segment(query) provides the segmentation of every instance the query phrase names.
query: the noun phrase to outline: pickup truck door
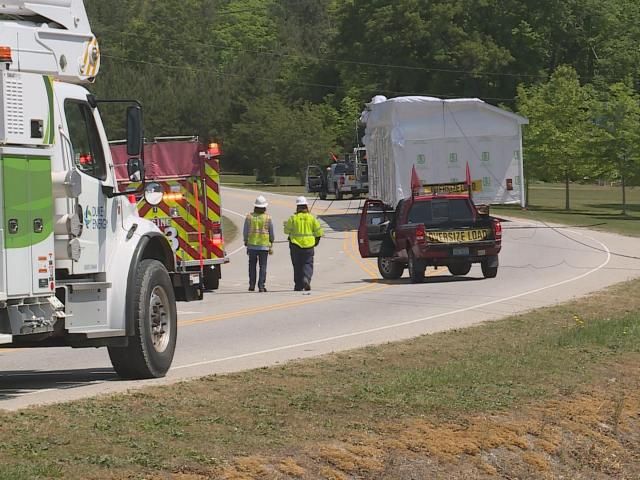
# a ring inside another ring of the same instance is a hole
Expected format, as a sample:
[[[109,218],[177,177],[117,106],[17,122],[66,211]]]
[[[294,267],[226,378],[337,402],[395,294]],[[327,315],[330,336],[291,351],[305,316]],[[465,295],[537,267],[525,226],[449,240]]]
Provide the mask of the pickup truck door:
[[[316,193],[320,192],[324,189],[325,185],[325,176],[320,166],[314,165],[309,165],[306,170],[306,191],[309,193]]]
[[[380,253],[384,239],[389,235],[388,230],[392,213],[380,200],[366,200],[362,212],[358,232],[358,241],[359,251],[362,258],[377,257]]]

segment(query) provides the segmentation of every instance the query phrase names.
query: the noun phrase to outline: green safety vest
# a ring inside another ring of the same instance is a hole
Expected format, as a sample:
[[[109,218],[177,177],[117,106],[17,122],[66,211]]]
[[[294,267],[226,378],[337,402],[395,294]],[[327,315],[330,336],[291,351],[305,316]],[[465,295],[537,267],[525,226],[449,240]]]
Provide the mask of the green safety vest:
[[[290,239],[292,243],[302,248],[310,248],[315,246],[316,241],[316,237],[321,237],[323,233],[320,223],[313,215],[307,212],[298,212],[290,217],[284,225],[284,232]]]
[[[269,222],[271,221],[271,217],[265,213],[258,214],[254,213],[251,213],[246,216],[249,221],[248,237],[247,244],[255,246],[270,247],[271,245],[269,233]]]

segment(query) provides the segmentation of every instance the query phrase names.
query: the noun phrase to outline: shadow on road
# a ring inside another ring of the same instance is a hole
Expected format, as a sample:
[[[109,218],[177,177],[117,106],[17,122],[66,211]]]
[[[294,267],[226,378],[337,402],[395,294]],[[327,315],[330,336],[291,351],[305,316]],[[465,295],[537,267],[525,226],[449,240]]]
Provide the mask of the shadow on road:
[[[455,276],[445,274],[425,277],[423,284],[431,284],[452,283],[474,281],[483,280],[483,277],[463,276]],[[355,281],[341,282],[343,284],[376,283],[387,285],[405,285],[412,284],[411,280],[408,277],[395,280],[388,280],[381,278],[377,279],[367,278]]]
[[[82,386],[92,383],[119,379],[112,368],[93,368],[91,369],[57,370],[29,370],[3,371],[0,375],[0,401],[7,400],[31,393],[51,389],[64,389]]]
[[[358,214],[319,214],[318,218],[325,222],[333,231],[343,232],[354,231],[358,230],[360,215]]]

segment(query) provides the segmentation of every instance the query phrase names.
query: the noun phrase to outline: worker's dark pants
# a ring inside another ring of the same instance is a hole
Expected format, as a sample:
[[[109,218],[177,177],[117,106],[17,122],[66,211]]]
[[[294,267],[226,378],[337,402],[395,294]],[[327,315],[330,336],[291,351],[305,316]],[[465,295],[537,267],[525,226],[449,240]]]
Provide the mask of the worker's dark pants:
[[[248,249],[249,261],[249,286],[254,289],[256,285],[256,275],[257,265],[259,262],[259,269],[258,288],[265,288],[266,277],[267,273],[267,267],[268,251],[262,250]]]
[[[290,243],[291,260],[293,265],[294,273],[294,288],[297,290],[303,290],[306,285],[310,285],[313,274],[314,248],[302,248],[292,243]]]

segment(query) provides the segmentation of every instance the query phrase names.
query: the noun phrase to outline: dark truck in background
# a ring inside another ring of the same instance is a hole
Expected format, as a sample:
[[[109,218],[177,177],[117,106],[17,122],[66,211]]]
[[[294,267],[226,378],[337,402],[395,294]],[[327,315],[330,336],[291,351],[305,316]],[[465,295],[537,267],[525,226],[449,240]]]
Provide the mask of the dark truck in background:
[[[368,167],[366,155],[366,150],[362,147],[355,147],[353,153],[345,154],[344,159],[336,161],[326,168],[316,165],[308,165],[306,172],[306,189],[307,193],[318,193],[320,199],[325,200],[329,194],[334,195],[336,200],[342,200],[345,195],[350,195],[354,198],[358,197],[362,194],[368,193]]]
[[[452,275],[467,275],[473,263],[480,263],[484,278],[493,278],[498,274],[498,255],[501,248],[502,228],[499,220],[490,216],[488,205],[475,206],[466,183],[452,183],[454,184],[424,185],[425,189],[403,200],[393,209],[379,200],[367,199],[362,211],[358,233],[359,250],[362,258],[377,257],[380,274],[384,279],[399,279],[407,267],[412,283],[423,282],[426,266],[447,267]]]

